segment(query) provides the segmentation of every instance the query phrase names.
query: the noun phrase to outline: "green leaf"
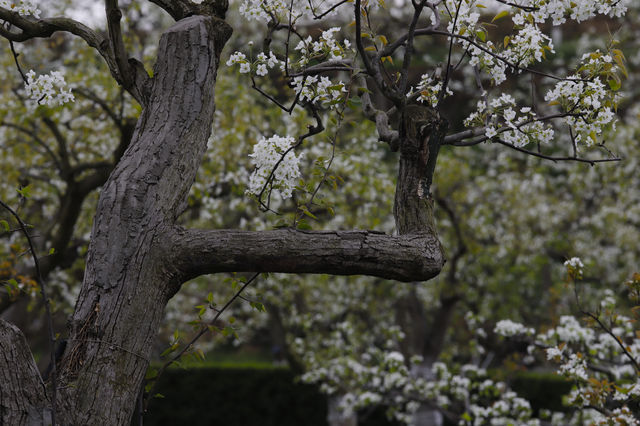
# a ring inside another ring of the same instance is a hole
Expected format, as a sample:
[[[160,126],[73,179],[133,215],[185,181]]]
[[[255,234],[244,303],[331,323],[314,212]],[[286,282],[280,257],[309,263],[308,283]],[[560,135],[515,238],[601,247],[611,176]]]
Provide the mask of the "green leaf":
[[[609,87],[610,87],[613,92],[618,91],[621,87],[621,83],[618,79],[614,78],[612,78],[608,80]]]
[[[266,312],[266,310],[263,304],[259,302],[250,302],[251,307],[260,312]]]
[[[177,343],[172,345],[163,351],[160,356],[163,357],[173,352],[177,349],[178,345]]]
[[[353,97],[347,100],[347,105],[350,109],[357,110],[361,108],[362,104],[362,100],[356,97]]]
[[[297,224],[296,228],[302,230],[310,230],[313,228],[303,219],[301,219]]]
[[[145,375],[145,379],[150,380],[150,379],[154,379],[157,375],[157,369],[153,368],[149,368],[146,373]]]
[[[298,208],[307,216],[317,220],[318,218],[313,214],[309,211],[307,207],[303,205]]]
[[[491,22],[494,22],[504,17],[509,15],[509,11],[508,10],[504,10],[495,15]]]
[[[32,189],[31,185],[28,185],[24,187],[16,190],[21,196],[25,198],[29,198],[31,195],[31,189]]]
[[[201,348],[197,348],[195,351],[196,356],[201,360],[204,361],[205,359],[205,355]]]
[[[5,231],[8,232],[10,231],[10,227],[8,222],[5,220],[0,220],[0,224]]]
[[[49,253],[49,255],[51,255],[55,254],[56,250],[55,252],[55,248],[51,247],[53,248],[50,248]]]

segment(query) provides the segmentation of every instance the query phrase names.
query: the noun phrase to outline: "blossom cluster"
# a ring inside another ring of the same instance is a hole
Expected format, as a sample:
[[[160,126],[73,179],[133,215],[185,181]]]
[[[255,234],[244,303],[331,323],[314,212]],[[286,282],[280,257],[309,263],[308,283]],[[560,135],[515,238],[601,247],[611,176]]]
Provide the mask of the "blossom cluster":
[[[340,103],[346,90],[344,83],[340,82],[335,83],[325,76],[312,76],[304,77],[298,76],[293,79],[293,89],[298,96],[300,101],[308,101],[314,103],[321,103],[325,106],[330,107],[334,107]]]
[[[237,51],[230,55],[230,56],[226,63],[227,66],[239,65],[239,72],[244,74],[247,73],[254,73],[259,76],[266,76],[269,70],[275,68],[277,65],[282,71],[284,68],[284,62],[279,60],[271,50],[268,55],[263,52],[259,53],[254,61],[249,60],[244,53]]]
[[[494,330],[494,332],[504,337],[512,337],[518,335],[532,335],[535,331],[531,328],[525,327],[524,325],[507,319],[508,320],[502,320],[496,323]]]
[[[428,74],[423,74],[415,90],[419,93],[418,102],[426,103],[432,106],[437,106],[442,89],[443,83],[442,81],[436,81]],[[447,85],[445,95],[449,96],[454,94]],[[407,95],[410,96],[411,92]]]
[[[16,12],[21,15],[26,16],[32,16],[37,19],[40,18],[41,10],[37,6],[37,2],[34,0],[0,0],[0,7]]]
[[[289,7],[289,2],[285,0],[245,0],[240,4],[239,13],[248,20],[263,21],[269,21],[272,16],[283,16],[288,13]]]
[[[570,270],[574,270],[579,274],[581,275],[583,271],[584,265],[581,259],[577,257],[572,257],[572,258],[564,262],[564,266],[565,266]]]
[[[333,82],[329,77],[314,75],[304,76],[298,75],[291,80],[291,85],[299,100],[314,103],[320,103],[325,107],[334,108],[342,101],[346,92],[345,84],[340,81]],[[304,68],[312,61],[322,60],[337,61],[343,60],[351,48],[351,44],[346,38],[342,44],[335,39],[335,34],[339,32],[341,28],[335,27],[324,31],[319,38],[315,41],[309,36],[299,42],[295,49],[301,55],[296,64]],[[236,51],[227,59],[226,66],[239,65],[239,73],[265,76],[269,70],[279,66],[281,71],[285,71],[285,63],[277,58],[271,50],[268,54],[260,52],[253,61],[243,53]]]
[[[508,424],[528,425],[532,426],[540,424],[538,420],[532,417],[532,410],[529,402],[522,398],[518,397],[516,393],[508,389],[507,384],[489,379],[485,370],[469,364],[462,366],[457,374],[449,370],[446,364],[438,362],[433,365],[434,380],[425,383],[427,390],[426,395],[435,401],[443,409],[456,411],[463,408],[468,408],[459,424],[463,425]]]
[[[590,146],[597,141],[597,136],[602,134],[603,129],[614,122],[615,114],[611,107],[603,107],[603,101],[607,96],[607,92],[603,83],[597,78],[592,81],[577,81],[572,79],[560,82],[546,94],[545,100],[554,105],[559,103],[566,114],[570,114],[565,117],[566,123],[575,130],[574,138],[576,142],[582,142]]]
[[[294,189],[300,176],[299,164],[302,158],[303,154],[297,155],[293,152],[293,145],[296,140],[292,137],[283,137],[275,135],[267,139],[263,137],[254,145],[253,151],[250,155],[255,169],[251,175],[247,192],[258,196],[263,189],[267,185],[284,199],[291,197],[293,189]]]
[[[522,0],[514,2],[514,4],[523,8],[518,14],[514,16],[513,21],[516,25],[522,25],[525,21],[530,19],[538,23],[545,23],[548,19],[552,19],[553,25],[560,25],[566,22],[566,17],[579,22],[589,19],[597,14],[619,17],[626,13],[628,1],[622,0],[584,0],[580,1],[570,0],[555,0],[551,1],[529,0]]]
[[[517,108],[515,99],[511,95],[504,93],[499,97],[490,101],[488,105],[484,100],[478,102],[477,111],[470,114],[465,121],[465,126],[485,126],[485,137],[492,138],[499,134],[502,140],[517,147],[521,147],[533,142],[548,143],[554,138],[554,131],[551,127],[537,120],[537,116],[530,106]]]
[[[626,404],[633,404],[640,394],[640,379],[634,367],[640,358],[640,340],[633,319],[616,312],[614,292],[610,289],[605,289],[602,294],[595,313],[589,315],[594,321],[591,325],[596,327],[583,326],[575,317],[567,315],[560,317],[558,325],[536,336],[528,350],[530,354],[534,352],[536,347],[543,347],[547,359],[558,364],[557,373],[573,381],[575,386],[565,399],[567,403],[580,409],[582,419],[589,418],[589,423],[598,425],[615,424],[640,425],[640,422],[628,408]],[[580,279],[584,265],[580,258],[574,257],[565,262],[572,281]],[[571,424],[568,418],[559,419],[552,424]],[[613,400],[615,409],[607,408]]]
[[[559,82],[546,94],[545,99],[551,105],[558,105],[566,115],[564,119],[565,123],[573,129],[573,138],[576,143],[583,143],[589,146],[595,143],[606,127],[610,126],[615,127],[615,116],[614,109],[618,101],[618,96],[613,89],[618,89],[617,74],[620,70],[620,66],[614,63],[613,56],[596,51],[582,56],[581,74],[574,75],[565,80]],[[609,88],[602,82],[601,77],[609,79]],[[618,62],[622,63],[620,58]]]
[[[540,26],[552,20],[554,25],[558,25],[566,21],[567,17],[578,22],[591,18],[599,14],[620,17],[626,12],[628,1],[616,0],[583,1],[563,0],[546,1],[534,0],[520,0],[509,3],[511,8],[502,12],[497,18],[513,13],[512,20],[515,26],[515,34],[504,38],[499,44],[487,39],[488,33],[485,27],[480,21],[481,16],[480,9],[486,7],[475,0],[460,2],[448,0],[440,5],[440,14],[448,20],[447,31],[456,36],[454,41],[470,53],[470,65],[477,66],[489,75],[494,84],[498,85],[506,80],[506,72],[508,68],[518,72],[537,62],[543,61],[547,52],[554,52],[551,38],[542,32]]]
[[[424,360],[417,355],[409,360],[391,346],[385,348],[370,346],[359,357],[333,356],[318,364],[317,352],[310,352],[302,339],[298,339],[293,349],[305,358],[305,364],[314,365],[301,378],[308,383],[319,383],[322,391],[340,398],[339,406],[345,416],[368,407],[383,405],[388,407],[387,414],[402,423],[412,424],[414,415],[424,402],[450,412],[465,412],[466,424],[481,425],[498,418],[502,424],[539,425],[538,421],[532,417],[532,411],[528,402],[509,390],[506,384],[489,379],[485,370],[468,363],[452,371],[445,363],[437,362],[430,366],[424,364]],[[356,330],[349,323],[343,322],[336,325],[336,331],[322,344],[323,350],[333,350],[339,352],[338,348],[351,344]]]
[[[25,89],[28,97],[39,104],[43,103],[51,107],[74,101],[74,96],[71,92],[71,88],[67,88],[67,84],[62,73],[58,71],[53,71],[49,74],[40,75],[36,77],[35,71],[31,70],[26,74],[27,80],[25,84]]]
[[[346,54],[351,48],[351,42],[346,38],[341,45],[336,39],[334,35],[340,32],[340,27],[332,27],[322,32],[321,36],[315,42],[310,35],[298,43],[294,50],[300,52],[301,56],[298,64],[305,65],[315,59],[326,59],[336,61],[344,59]]]

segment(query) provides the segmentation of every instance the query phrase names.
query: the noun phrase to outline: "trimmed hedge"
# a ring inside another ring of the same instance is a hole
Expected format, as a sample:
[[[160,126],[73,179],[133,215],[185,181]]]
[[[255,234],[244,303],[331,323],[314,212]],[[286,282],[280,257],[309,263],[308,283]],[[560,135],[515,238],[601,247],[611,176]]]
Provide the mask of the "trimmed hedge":
[[[532,409],[537,413],[541,409],[547,409],[553,411],[565,411],[568,409],[562,405],[562,397],[570,392],[573,385],[573,383],[562,377],[554,374],[544,373],[527,372],[517,374],[513,379],[509,381],[510,386],[519,396],[528,400],[531,404]]]
[[[313,386],[295,383],[293,373],[283,368],[260,369],[222,368],[198,368],[189,370],[169,369],[161,377],[157,389],[165,398],[155,398],[150,404],[148,412],[144,418],[144,426],[188,425],[261,426],[297,426],[301,425],[316,426],[326,426],[327,406],[326,398]]]
[[[144,418],[144,426],[192,425],[197,426],[326,426],[327,408],[327,399],[315,386],[296,383],[294,374],[286,368],[199,367],[186,369],[169,369],[161,376],[157,389],[165,398],[155,398],[150,404],[148,412]],[[513,389],[521,396],[529,400],[535,411],[544,408],[556,411],[562,411],[561,398],[571,389],[571,383],[552,374],[519,373],[509,381]],[[360,426],[388,426],[393,424],[386,419],[383,407],[361,416]]]

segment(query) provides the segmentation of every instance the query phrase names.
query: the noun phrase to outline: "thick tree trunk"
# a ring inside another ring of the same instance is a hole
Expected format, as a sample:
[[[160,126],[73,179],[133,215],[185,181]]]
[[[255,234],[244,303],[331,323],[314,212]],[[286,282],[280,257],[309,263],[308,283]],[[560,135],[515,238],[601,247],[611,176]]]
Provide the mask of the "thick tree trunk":
[[[171,255],[164,243],[164,235],[184,208],[189,189],[193,182],[211,130],[214,108],[214,87],[220,52],[231,32],[230,27],[221,20],[198,16],[180,21],[164,33],[161,39],[150,98],[139,120],[130,146],[102,189],[94,222],[83,285],[70,325],[69,342],[60,366],[60,414],[63,424],[77,425],[92,424],[120,425],[129,423],[148,364],[155,337],[166,303],[181,283],[171,272]]]
[[[430,193],[437,158],[441,144],[446,134],[448,124],[433,108],[413,105],[406,108],[403,115],[400,148],[400,161],[394,209],[397,229],[400,235],[425,233],[437,239],[437,234],[434,216],[434,201]],[[406,335],[402,348],[405,356],[424,355],[424,362],[418,366],[413,366],[411,376],[432,379],[431,367],[440,352],[448,324],[451,309],[440,310],[432,326],[432,333],[429,332],[426,314],[416,292],[412,290],[398,305],[398,321]],[[413,417],[413,424],[420,425],[441,426],[443,418],[439,411],[429,404],[422,404]]]

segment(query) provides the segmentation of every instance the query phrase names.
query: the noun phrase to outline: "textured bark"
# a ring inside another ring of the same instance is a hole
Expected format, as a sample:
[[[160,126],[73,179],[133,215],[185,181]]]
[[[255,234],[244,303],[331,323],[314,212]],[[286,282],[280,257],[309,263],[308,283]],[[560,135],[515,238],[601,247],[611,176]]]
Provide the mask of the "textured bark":
[[[18,328],[0,318],[0,425],[41,425],[50,423],[51,414],[45,392],[45,388],[24,336]]]
[[[433,176],[440,147],[447,131],[448,123],[432,108],[413,105],[406,108],[403,115],[400,143],[400,160],[394,208],[397,229],[400,235],[428,234],[438,242],[437,249],[442,255],[443,250],[438,240],[434,216],[434,200],[430,193]],[[452,309],[441,310],[432,324],[432,335],[428,330],[426,313],[414,289],[398,305],[398,321],[406,335],[402,350],[406,356],[421,355],[425,357],[423,365],[412,367],[411,375],[428,379],[432,379],[431,367],[440,352]],[[414,424],[438,426],[442,424],[442,415],[431,404],[422,404],[412,419]]]
[[[199,16],[180,21],[164,33],[161,39],[150,97],[137,125],[131,144],[109,178],[101,193],[94,221],[83,284],[70,325],[69,342],[60,367],[62,424],[120,424],[129,424],[164,308],[177,285],[176,278],[167,268],[167,254],[162,237],[182,211],[210,134],[214,108],[213,95],[220,50],[230,35],[230,27],[221,20]]]
[[[426,233],[437,237],[433,213],[434,204],[429,192],[440,145],[446,133],[447,127],[446,121],[440,118],[436,110],[428,107],[408,106],[403,115],[402,125],[403,129],[400,141],[400,156],[399,171],[396,189],[394,211],[398,233],[402,235],[407,234]]]
[[[312,232],[289,229],[257,232],[222,230],[205,231],[177,229],[172,236],[174,251],[177,255],[174,262],[180,273],[189,278],[208,273],[242,271],[263,272],[324,273],[339,275],[363,274],[401,281],[418,281],[431,279],[439,273],[444,262],[438,238],[428,233],[393,236],[367,231],[320,231]]]

